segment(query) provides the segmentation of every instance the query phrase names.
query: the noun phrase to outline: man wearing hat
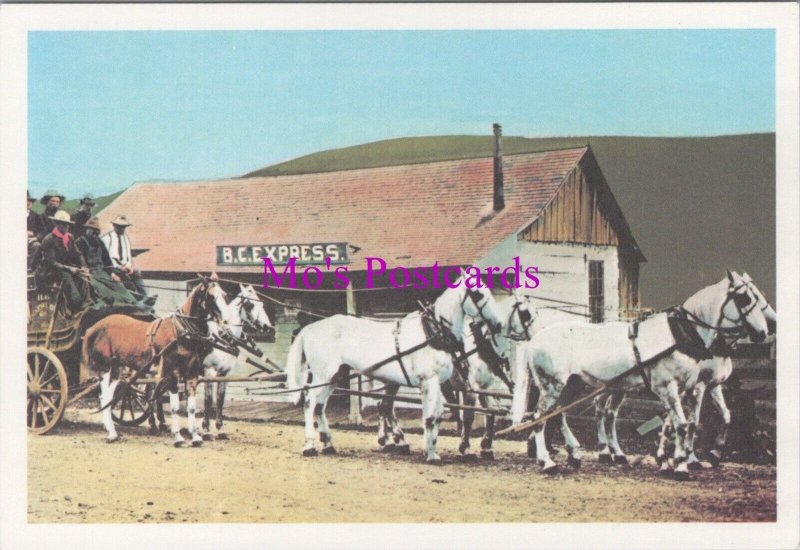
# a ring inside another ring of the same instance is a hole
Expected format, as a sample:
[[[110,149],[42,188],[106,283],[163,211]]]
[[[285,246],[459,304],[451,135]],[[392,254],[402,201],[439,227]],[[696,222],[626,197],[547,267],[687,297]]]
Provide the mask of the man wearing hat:
[[[42,259],[39,269],[39,276],[44,282],[49,284],[61,282],[70,309],[74,312],[78,310],[84,301],[84,297],[80,289],[84,287],[84,283],[80,281],[79,277],[88,278],[89,272],[83,259],[76,247],[73,236],[68,232],[68,226],[73,223],[67,212],[59,210],[50,218],[54,225],[53,230],[42,240]]]
[[[45,205],[44,213],[40,214],[41,232],[36,234],[39,241],[43,243],[45,236],[52,232],[54,225],[52,218],[59,209],[65,197],[57,191],[53,190],[49,190],[40,198],[40,203]]]
[[[83,227],[92,216],[92,209],[96,204],[93,195],[90,193],[86,193],[81,199],[77,210],[72,214],[71,219],[75,225],[71,228],[71,232],[77,237],[83,236]]]
[[[143,297],[147,296],[142,277],[140,271],[133,269],[132,264],[131,248],[130,241],[125,232],[127,227],[132,225],[127,219],[126,215],[118,215],[112,222],[113,230],[103,235],[101,239],[107,250],[111,259],[114,268],[117,274],[132,281],[138,291]]]
[[[32,211],[32,206],[35,201],[28,190],[27,195],[27,233],[28,255],[28,269],[33,270],[38,264],[41,243],[37,235],[46,233],[42,225],[40,215]]]

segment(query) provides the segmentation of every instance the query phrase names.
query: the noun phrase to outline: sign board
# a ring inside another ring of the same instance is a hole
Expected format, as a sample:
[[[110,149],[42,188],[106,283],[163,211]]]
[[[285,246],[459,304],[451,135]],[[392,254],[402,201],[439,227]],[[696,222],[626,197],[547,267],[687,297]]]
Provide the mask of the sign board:
[[[310,244],[279,244],[257,245],[217,245],[217,266],[263,266],[265,261],[261,258],[269,258],[273,265],[286,265],[291,258],[296,258],[296,265],[326,264],[326,258],[330,258],[330,264],[349,264],[347,253],[347,243],[312,243]]]

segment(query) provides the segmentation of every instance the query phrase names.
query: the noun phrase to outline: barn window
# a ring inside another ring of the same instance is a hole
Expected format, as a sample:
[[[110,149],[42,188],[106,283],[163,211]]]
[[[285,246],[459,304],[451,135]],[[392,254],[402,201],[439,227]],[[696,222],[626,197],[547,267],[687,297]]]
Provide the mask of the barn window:
[[[603,272],[603,261],[588,261],[589,273],[589,312],[592,323],[601,323],[604,319],[604,295]]]

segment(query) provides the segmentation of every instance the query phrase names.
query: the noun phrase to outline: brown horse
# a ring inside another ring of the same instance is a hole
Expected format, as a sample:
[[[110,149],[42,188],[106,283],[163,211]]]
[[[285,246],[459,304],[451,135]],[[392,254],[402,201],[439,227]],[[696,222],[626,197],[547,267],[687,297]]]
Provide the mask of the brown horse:
[[[186,443],[180,433],[177,414],[179,406],[178,383],[181,377],[186,381],[188,425],[193,447],[203,444],[195,426],[196,389],[204,358],[213,348],[205,338],[208,334],[207,320],[220,321],[225,305],[224,293],[215,280],[201,277],[201,283],[194,287],[181,307],[168,317],[149,322],[139,320],[123,315],[110,315],[92,326],[84,335],[81,359],[81,372],[85,375],[91,372],[101,376],[101,405],[104,425],[108,433],[107,442],[119,440],[112,418],[110,404],[114,396],[123,369],[135,370],[157,358],[157,377],[159,388],[165,381],[170,394],[170,405],[172,416],[171,430],[178,448]]]

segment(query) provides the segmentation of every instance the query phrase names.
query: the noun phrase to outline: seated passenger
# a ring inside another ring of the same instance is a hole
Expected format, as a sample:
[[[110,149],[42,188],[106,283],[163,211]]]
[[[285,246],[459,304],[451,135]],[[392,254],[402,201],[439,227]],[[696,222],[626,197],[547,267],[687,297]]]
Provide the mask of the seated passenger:
[[[61,283],[69,307],[72,312],[78,311],[84,300],[84,295],[81,289],[85,288],[85,282],[81,278],[89,278],[89,271],[82,257],[76,247],[72,236],[68,231],[68,226],[72,223],[67,212],[59,210],[50,218],[54,224],[53,230],[43,238],[41,249],[42,257],[38,272],[40,279],[46,284]]]
[[[35,270],[39,262],[41,243],[37,235],[44,232],[39,215],[31,210],[33,204],[35,201],[28,190],[27,195],[27,249],[28,253],[27,264],[28,270]]]

